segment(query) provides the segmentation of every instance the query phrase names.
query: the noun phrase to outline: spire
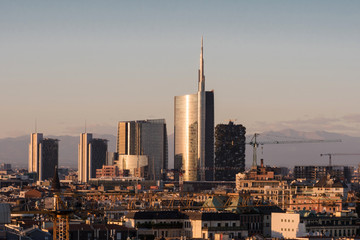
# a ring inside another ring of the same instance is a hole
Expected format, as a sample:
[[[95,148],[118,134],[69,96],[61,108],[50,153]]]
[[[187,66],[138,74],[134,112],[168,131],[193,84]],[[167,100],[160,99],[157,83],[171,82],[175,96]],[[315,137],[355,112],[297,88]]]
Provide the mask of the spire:
[[[203,50],[203,36],[201,39],[201,45],[200,62],[199,72],[198,85],[198,91],[205,91],[205,84],[204,67]]]
[[[60,190],[60,183],[58,173],[58,168],[56,164],[55,169],[54,176],[52,180],[51,190],[55,192],[59,192]]]

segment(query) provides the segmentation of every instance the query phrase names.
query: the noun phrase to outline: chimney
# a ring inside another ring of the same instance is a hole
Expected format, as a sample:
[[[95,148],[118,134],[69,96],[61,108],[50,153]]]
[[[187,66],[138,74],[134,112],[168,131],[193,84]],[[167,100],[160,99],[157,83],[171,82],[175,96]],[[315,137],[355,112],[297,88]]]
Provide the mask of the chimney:
[[[265,160],[261,159],[261,166],[263,169],[264,165],[264,161]]]

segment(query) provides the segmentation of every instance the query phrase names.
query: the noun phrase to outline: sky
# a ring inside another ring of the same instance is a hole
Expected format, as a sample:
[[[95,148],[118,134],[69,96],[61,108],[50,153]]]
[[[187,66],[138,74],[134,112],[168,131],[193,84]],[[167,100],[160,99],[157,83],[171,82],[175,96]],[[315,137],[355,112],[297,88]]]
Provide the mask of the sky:
[[[116,134],[117,121],[159,118],[166,118],[169,134],[173,133],[174,97],[197,92],[197,71],[199,66],[200,40],[204,36],[204,49],[206,89],[215,91],[215,123],[225,123],[230,119],[244,125],[249,133],[287,129],[306,131],[326,131],[360,136],[360,80],[360,1],[311,1],[108,1],[81,0],[77,1],[5,1],[0,2],[0,138],[20,136],[34,131],[36,121],[38,131],[48,135],[77,135],[84,130],[86,120],[87,132]]]

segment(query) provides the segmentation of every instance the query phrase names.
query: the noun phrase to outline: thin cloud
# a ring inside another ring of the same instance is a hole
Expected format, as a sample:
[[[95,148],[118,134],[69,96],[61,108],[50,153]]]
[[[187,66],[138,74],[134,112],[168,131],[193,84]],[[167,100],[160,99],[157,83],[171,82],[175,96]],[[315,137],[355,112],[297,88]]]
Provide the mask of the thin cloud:
[[[343,117],[344,120],[350,122],[356,123],[360,123],[360,114],[350,114],[352,115],[347,115]]]
[[[357,123],[360,123],[360,115],[348,115],[343,117],[337,118],[332,118],[322,117],[303,119],[299,119],[287,121],[270,122],[260,121],[256,122],[248,128],[248,132],[254,132],[251,130],[260,131],[281,131],[287,129],[292,129],[300,131],[308,131],[312,132],[319,131],[323,131],[339,133],[343,133],[355,136],[360,136],[360,129]]]

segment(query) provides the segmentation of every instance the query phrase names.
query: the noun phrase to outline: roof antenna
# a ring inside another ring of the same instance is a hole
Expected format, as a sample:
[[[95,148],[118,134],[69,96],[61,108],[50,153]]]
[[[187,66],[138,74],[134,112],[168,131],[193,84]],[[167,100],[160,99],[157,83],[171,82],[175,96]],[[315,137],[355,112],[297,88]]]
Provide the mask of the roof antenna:
[[[37,133],[37,118],[35,118],[35,133]]]

